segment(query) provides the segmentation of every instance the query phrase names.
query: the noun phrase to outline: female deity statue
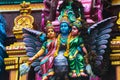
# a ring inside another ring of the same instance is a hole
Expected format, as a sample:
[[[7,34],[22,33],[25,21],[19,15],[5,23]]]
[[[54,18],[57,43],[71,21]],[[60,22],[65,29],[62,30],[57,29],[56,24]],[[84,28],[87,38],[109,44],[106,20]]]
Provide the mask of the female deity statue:
[[[72,28],[71,32],[68,37],[67,44],[67,48],[65,54],[64,52],[64,57],[65,55],[68,59],[69,71],[70,69],[69,73],[70,71],[69,75],[72,77],[75,77],[86,76],[88,75],[84,73],[85,67],[84,59],[83,54],[84,56],[83,51],[85,54],[86,55],[87,55],[87,51],[85,47],[84,46],[83,39],[80,35],[81,30],[82,26],[81,21],[80,23],[81,19],[82,18],[77,18],[77,20],[72,24]]]
[[[47,49],[47,55],[46,53],[45,58],[44,56],[40,62],[40,64],[41,68],[40,68],[42,71],[42,80],[47,80],[48,78],[49,77],[53,75],[54,75],[53,67],[54,59],[54,55],[56,48],[57,41],[56,40],[56,34],[54,30],[54,27],[50,24],[47,26],[47,39],[48,37],[47,41],[44,42],[41,48],[33,57],[29,58],[29,62],[30,60],[32,62],[43,54],[44,54],[44,53]],[[47,22],[49,23],[51,22]]]

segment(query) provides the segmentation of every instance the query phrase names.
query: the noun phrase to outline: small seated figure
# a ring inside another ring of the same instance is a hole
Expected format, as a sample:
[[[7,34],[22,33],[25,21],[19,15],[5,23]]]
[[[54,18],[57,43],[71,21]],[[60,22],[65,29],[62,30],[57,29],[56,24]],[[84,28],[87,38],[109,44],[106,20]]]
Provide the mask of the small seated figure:
[[[47,41],[44,42],[41,48],[33,57],[29,58],[29,61],[32,62],[36,59],[39,58],[43,53],[44,55],[44,53],[47,49],[47,55],[46,53],[45,58],[44,56],[40,62],[40,64],[41,68],[40,68],[42,71],[42,80],[47,80],[49,77],[54,75],[53,67],[54,59],[54,53],[56,50],[56,45],[57,43],[56,38],[56,34],[54,30],[54,27],[52,25],[48,25],[50,26],[47,26],[46,30],[47,28],[46,32],[47,30],[46,34],[47,32],[47,39],[48,37]]]
[[[64,52],[64,56],[66,56],[68,60],[68,63],[70,71],[69,75],[72,77],[75,77],[86,76],[88,75],[84,73],[85,63],[83,55],[83,51],[87,56],[87,51],[85,47],[84,48],[83,39],[80,35],[81,29],[82,26],[80,20],[82,19],[78,18],[72,25],[72,30],[68,37],[67,44],[67,48],[65,54]]]

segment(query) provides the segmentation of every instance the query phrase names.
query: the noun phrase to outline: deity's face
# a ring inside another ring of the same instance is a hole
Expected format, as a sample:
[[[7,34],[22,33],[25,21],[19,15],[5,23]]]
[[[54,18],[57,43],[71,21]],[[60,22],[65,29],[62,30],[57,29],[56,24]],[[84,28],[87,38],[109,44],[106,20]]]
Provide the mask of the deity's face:
[[[64,22],[63,21],[60,25],[60,30],[61,34],[65,35],[69,34],[70,29],[68,23]]]
[[[56,34],[53,28],[49,28],[48,30],[47,28],[47,37],[50,39],[52,39],[56,37]]]
[[[77,36],[79,33],[79,31],[77,27],[76,26],[72,26],[71,36],[72,35],[73,36]]]

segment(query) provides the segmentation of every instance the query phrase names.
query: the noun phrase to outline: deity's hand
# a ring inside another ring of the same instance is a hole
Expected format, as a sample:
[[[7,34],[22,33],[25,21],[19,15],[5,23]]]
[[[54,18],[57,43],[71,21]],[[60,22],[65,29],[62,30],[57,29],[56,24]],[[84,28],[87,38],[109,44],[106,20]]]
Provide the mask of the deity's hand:
[[[70,55],[69,58],[70,60],[75,59],[73,58],[75,57]]]
[[[29,63],[32,63],[34,60],[32,57],[28,59]]]

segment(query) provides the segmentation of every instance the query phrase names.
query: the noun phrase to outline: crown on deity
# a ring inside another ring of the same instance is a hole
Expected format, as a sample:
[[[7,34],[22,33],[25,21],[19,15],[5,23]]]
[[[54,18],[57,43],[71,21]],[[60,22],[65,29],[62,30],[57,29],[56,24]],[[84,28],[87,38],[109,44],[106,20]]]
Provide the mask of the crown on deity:
[[[52,26],[52,23],[48,20],[46,24],[46,27]]]
[[[75,22],[72,23],[72,26],[76,26],[79,30],[82,26],[81,21],[82,21],[81,17],[78,17]]]
[[[46,29],[53,28],[55,27],[53,26],[51,21],[48,20],[46,24]]]
[[[65,12],[60,21],[61,22],[65,22],[69,24],[70,22],[68,18],[68,16],[66,12]]]

